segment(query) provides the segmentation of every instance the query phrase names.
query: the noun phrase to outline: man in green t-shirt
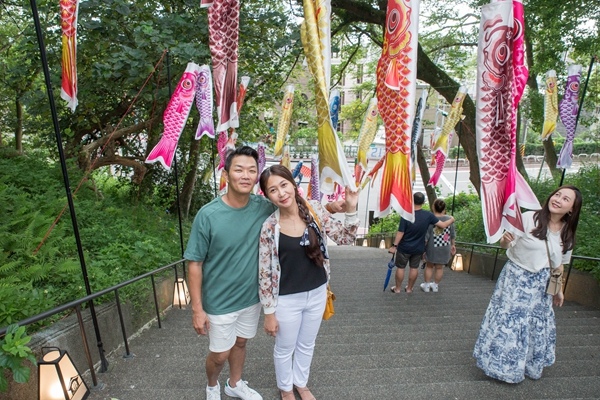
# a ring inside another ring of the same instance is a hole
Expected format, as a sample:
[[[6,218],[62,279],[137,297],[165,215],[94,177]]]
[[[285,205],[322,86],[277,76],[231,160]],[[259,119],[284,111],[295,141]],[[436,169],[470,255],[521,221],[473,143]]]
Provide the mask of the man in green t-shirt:
[[[228,184],[227,193],[213,200],[200,209],[195,218],[184,257],[188,262],[188,279],[193,315],[193,327],[199,335],[209,335],[209,353],[206,359],[206,372],[208,381],[206,392],[207,400],[221,400],[218,378],[225,362],[229,361],[230,377],[225,384],[225,394],[246,400],[261,400],[262,396],[252,389],[241,379],[246,352],[246,341],[255,336],[261,309],[258,294],[258,242],[262,223],[277,208],[264,197],[252,194],[258,175],[258,152],[245,145],[229,153],[224,166],[224,176]],[[329,211],[341,212],[343,202],[327,204]]]

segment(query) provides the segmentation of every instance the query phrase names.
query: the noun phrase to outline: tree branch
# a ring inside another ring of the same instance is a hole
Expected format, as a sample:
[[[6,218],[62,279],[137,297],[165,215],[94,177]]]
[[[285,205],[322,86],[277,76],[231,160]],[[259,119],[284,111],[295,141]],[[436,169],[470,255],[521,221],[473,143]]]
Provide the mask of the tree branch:
[[[97,140],[83,147],[82,151],[85,153],[90,154],[99,148],[103,146],[110,140],[114,140],[133,133],[141,131],[150,127],[161,119],[161,115],[156,115],[150,119],[128,127],[120,129]]]

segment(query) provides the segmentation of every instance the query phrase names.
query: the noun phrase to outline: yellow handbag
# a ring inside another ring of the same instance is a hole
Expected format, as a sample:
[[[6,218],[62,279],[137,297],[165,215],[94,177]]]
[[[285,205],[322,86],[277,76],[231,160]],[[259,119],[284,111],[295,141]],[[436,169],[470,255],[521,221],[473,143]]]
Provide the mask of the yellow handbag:
[[[326,320],[330,319],[335,313],[334,307],[334,303],[333,303],[336,298],[334,294],[331,290],[329,284],[327,287],[327,297],[325,311],[324,309],[323,319]]]

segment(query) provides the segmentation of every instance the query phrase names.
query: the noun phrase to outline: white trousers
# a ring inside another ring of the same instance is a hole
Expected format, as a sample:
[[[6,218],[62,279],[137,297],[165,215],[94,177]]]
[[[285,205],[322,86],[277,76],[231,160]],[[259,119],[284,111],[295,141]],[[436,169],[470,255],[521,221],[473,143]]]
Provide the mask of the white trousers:
[[[301,387],[306,387],[308,381],[311,363],[316,339],[321,323],[326,301],[326,283],[320,287],[307,292],[279,296],[275,314],[279,324],[279,329],[276,336],[274,351],[274,360],[277,385],[280,390],[291,391],[294,385]]]

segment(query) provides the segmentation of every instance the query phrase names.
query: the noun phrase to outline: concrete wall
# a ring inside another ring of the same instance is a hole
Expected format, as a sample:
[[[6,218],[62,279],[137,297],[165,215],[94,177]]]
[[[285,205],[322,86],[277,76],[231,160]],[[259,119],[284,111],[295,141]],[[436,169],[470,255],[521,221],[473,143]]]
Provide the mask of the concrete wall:
[[[55,323],[49,328],[33,334],[29,347],[34,351],[36,359],[42,359],[42,347],[57,347],[68,352],[88,387],[92,387],[93,383],[84,349],[81,333],[76,314],[73,310],[73,314]],[[126,354],[121,326],[116,303],[109,304],[95,307],[101,339],[105,354],[115,352]],[[144,306],[143,310],[137,312],[131,304],[121,304],[126,334],[128,338],[134,335],[143,327],[156,319],[156,315],[153,295],[151,291],[143,301]],[[0,393],[0,400],[30,400],[37,399],[38,381],[37,367],[31,365],[31,373],[29,381],[24,384],[15,383],[10,376],[8,392]],[[95,370],[100,367],[100,354],[91,315],[88,308],[82,312],[86,336]],[[172,279],[156,280],[157,299],[161,313],[172,306],[174,283]],[[101,384],[101,373],[96,372],[97,380]]]

